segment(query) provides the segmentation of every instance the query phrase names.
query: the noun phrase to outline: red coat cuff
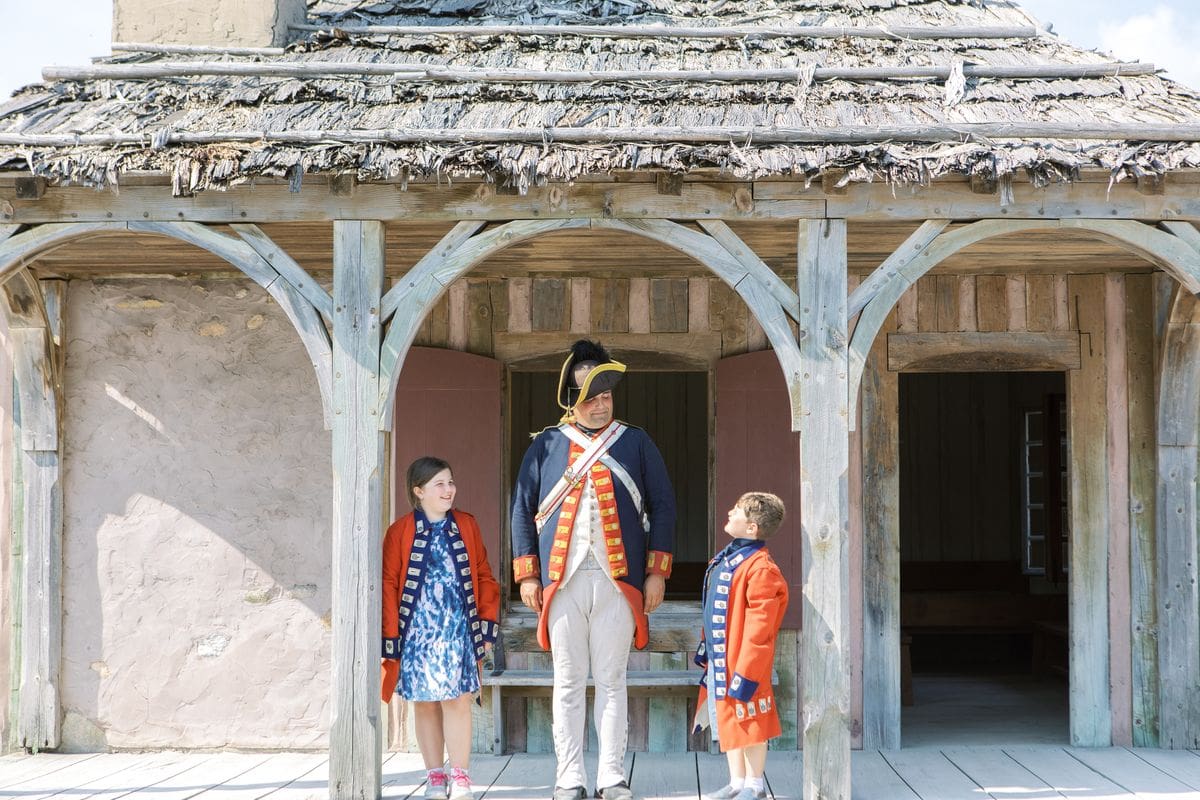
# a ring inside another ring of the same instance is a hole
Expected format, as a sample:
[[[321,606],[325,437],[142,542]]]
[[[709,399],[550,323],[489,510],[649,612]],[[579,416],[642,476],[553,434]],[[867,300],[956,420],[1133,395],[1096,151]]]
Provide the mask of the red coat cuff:
[[[659,575],[665,578],[669,578],[672,570],[673,558],[672,554],[668,552],[652,550],[648,552],[647,563],[647,574]]]
[[[514,580],[518,583],[530,578],[540,578],[540,569],[538,557],[534,555],[518,556],[513,559],[513,566]]]

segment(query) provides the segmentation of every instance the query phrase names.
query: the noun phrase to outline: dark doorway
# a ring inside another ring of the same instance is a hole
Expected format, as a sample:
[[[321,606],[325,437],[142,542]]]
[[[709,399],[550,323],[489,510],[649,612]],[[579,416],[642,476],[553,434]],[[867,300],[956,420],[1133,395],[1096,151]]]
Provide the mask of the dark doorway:
[[[904,687],[903,738],[906,746],[955,739],[967,745],[972,735],[1005,736],[1014,741],[1067,741],[1067,543],[1065,377],[1062,373],[901,374],[899,384],[900,430],[901,628],[911,664],[912,683]]]
[[[628,372],[614,393],[616,419],[646,430],[661,451],[675,492],[677,510],[672,577],[667,581],[667,600],[698,600],[704,567],[709,557],[709,451],[708,420],[709,396],[707,372]],[[554,399],[559,373],[537,372],[513,372],[510,377],[509,418],[510,422],[509,475],[515,479],[531,435],[558,422],[562,413]]]

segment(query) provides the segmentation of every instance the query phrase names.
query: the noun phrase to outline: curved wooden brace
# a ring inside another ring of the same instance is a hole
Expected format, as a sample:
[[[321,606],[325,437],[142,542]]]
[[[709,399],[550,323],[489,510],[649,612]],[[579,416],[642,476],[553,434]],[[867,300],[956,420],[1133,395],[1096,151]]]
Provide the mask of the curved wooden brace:
[[[248,244],[277,272],[297,290],[328,321],[332,320],[334,306],[332,296],[322,288],[317,283],[290,255],[272,241],[256,224],[235,223],[230,226]]]
[[[723,220],[698,220],[700,227],[732,254],[752,275],[760,281],[794,321],[799,322],[799,299],[797,293],[756,254]]]
[[[927,248],[945,229],[951,221],[939,219],[926,221],[864,281],[850,294],[847,310],[848,318],[852,318],[861,311],[899,270]]]
[[[1200,293],[1200,261],[1190,246],[1177,236],[1137,221],[1121,220],[1080,219],[1076,220],[983,220],[938,236],[926,247],[894,262],[891,275],[876,291],[861,313],[851,343],[849,356],[850,364],[849,398],[851,423],[856,419],[859,388],[867,356],[884,321],[902,295],[924,275],[950,256],[982,240],[1012,233],[1066,229],[1087,231],[1102,239],[1123,247],[1160,266],[1194,294]]]
[[[332,359],[329,333],[311,303],[263,257],[249,244],[195,222],[124,222],[120,223],[68,223],[43,225],[0,242],[0,282],[8,280],[27,260],[52,248],[89,233],[109,231],[124,231],[164,235],[200,247],[229,262],[265,289],[280,305],[300,336],[315,370],[321,396],[326,428],[330,427],[332,420]]]
[[[395,392],[404,359],[427,312],[452,282],[470,270],[475,264],[508,247],[535,236],[552,231],[589,227],[589,219],[571,220],[512,221],[471,237],[481,226],[473,222],[460,223],[432,250],[407,272],[400,282],[387,293],[381,303],[384,315],[391,308],[393,317],[382,346],[380,362],[379,402],[381,430],[391,430]]]

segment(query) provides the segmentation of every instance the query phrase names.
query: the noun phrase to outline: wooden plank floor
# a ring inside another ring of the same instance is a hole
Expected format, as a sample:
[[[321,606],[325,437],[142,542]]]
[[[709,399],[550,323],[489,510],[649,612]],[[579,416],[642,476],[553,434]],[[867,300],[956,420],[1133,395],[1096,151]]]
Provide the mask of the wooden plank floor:
[[[1200,796],[1200,752],[1114,748],[1082,749],[1057,746],[960,746],[855,752],[852,759],[853,800],[1197,800]],[[0,758],[0,798],[19,800],[260,800],[314,800],[327,798],[327,756],[323,753],[193,753],[163,752],[146,754],[12,755]],[[692,753],[662,754],[630,753],[625,764],[636,796],[645,800],[699,800],[701,793],[719,788],[728,780],[724,756]],[[548,800],[554,783],[555,767],[553,756],[520,754],[509,756],[474,756],[471,771],[478,800]],[[383,767],[383,797],[392,800],[423,797],[424,769],[417,754],[387,753]],[[801,800],[802,753],[771,752],[768,759],[767,780],[772,800]],[[595,775],[595,755],[587,753],[588,775]]]

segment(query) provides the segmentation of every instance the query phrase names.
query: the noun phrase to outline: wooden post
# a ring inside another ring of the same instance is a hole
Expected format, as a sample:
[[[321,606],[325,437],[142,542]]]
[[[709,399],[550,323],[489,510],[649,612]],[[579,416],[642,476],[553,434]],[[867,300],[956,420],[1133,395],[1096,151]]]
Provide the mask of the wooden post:
[[[1102,275],[1071,276],[1070,285],[1072,321],[1085,342],[1081,348],[1081,368],[1067,372],[1070,497],[1070,610],[1069,631],[1070,736],[1073,746],[1104,747],[1111,745],[1112,731],[1109,677],[1108,553],[1109,549],[1107,376],[1106,357],[1105,279]]]
[[[887,339],[885,335],[877,337],[870,353],[862,382],[863,548],[863,745],[863,749],[899,749],[901,728],[900,566],[898,374],[888,370],[886,363]],[[881,333],[895,326],[888,322]]]
[[[1197,560],[1197,460],[1200,449],[1200,411],[1196,401],[1200,388],[1200,302],[1181,287],[1177,293],[1167,324],[1163,344],[1158,425],[1157,554],[1159,589],[1160,747],[1176,749],[1200,747],[1200,656],[1197,622],[1200,613]]]
[[[803,678],[803,800],[850,800],[849,662],[848,465],[849,460],[847,286],[846,224],[844,220],[801,221],[798,273],[800,363],[802,379],[800,398],[803,593],[801,667]]]
[[[18,479],[14,488],[14,512],[22,547],[22,559],[19,682],[16,740],[19,745],[30,750],[51,749],[59,745],[61,714],[58,685],[61,656],[61,619],[62,519],[60,408],[61,396],[60,365],[56,342],[62,342],[62,303],[65,298],[65,282],[46,282],[52,316],[48,330],[40,286],[23,270],[4,285],[11,330],[15,390],[14,419]]]
[[[382,337],[380,315],[384,276],[385,231],[381,221],[334,221],[333,406],[332,460],[334,481],[332,613],[333,622],[332,711],[330,743],[329,793],[336,800],[375,800],[380,794],[381,764],[381,734],[379,690],[383,439],[379,419],[379,368]]]

